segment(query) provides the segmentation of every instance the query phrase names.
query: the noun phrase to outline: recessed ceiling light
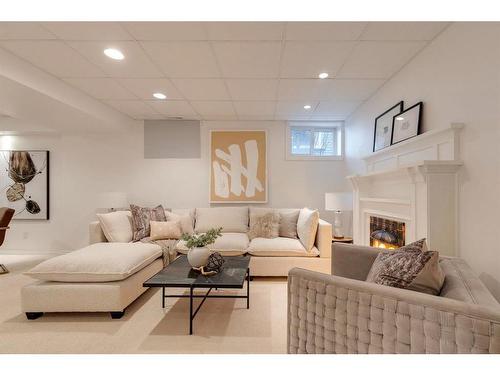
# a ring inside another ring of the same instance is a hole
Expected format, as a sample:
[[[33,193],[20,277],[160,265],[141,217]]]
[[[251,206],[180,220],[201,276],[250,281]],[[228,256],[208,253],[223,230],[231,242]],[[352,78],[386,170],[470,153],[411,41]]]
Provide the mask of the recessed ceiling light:
[[[328,77],[329,75],[328,73],[324,72],[321,73],[317,76],[321,79],[324,79]]]
[[[311,105],[304,105],[304,107],[303,108],[307,110],[311,109]]]
[[[123,60],[125,56],[124,55],[120,50],[112,48],[109,48],[104,50],[104,54],[110,58],[116,60]]]
[[[160,92],[156,92],[158,93],[154,93],[153,96],[154,97],[157,99],[163,100],[167,98],[166,95]]]
[[[396,120],[400,121],[404,120],[404,117],[398,116],[400,117],[396,117]]]

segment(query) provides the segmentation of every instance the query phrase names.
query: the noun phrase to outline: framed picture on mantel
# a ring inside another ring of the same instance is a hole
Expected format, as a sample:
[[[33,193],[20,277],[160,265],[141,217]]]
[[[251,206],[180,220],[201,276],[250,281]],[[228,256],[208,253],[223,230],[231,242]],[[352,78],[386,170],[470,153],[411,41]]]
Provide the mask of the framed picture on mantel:
[[[419,102],[400,113],[394,116],[393,121],[391,144],[395,144],[416,136],[421,133],[421,118],[423,103]]]
[[[391,138],[392,134],[393,120],[394,116],[402,112],[403,110],[403,101],[401,101],[380,115],[375,119],[374,134],[373,148],[373,152],[380,150],[391,145]]]

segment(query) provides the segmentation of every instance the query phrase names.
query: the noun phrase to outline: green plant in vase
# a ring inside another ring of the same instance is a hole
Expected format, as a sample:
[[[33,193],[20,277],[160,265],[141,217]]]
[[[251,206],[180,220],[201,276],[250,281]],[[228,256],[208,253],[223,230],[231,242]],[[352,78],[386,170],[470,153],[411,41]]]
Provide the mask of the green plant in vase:
[[[185,241],[186,246],[189,250],[187,255],[188,261],[192,267],[198,269],[206,265],[211,252],[206,246],[214,243],[218,237],[222,236],[222,227],[217,228],[213,228],[202,234],[195,233],[193,234],[183,234],[181,239]]]

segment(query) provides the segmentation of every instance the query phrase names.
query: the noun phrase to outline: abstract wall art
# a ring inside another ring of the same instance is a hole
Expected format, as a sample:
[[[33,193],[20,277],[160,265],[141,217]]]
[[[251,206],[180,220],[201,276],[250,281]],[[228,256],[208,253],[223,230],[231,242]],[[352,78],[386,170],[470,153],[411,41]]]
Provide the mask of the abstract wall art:
[[[210,161],[210,203],[267,203],[267,134],[265,130],[211,130]]]
[[[24,219],[49,220],[49,151],[26,151],[0,150],[0,184],[2,189],[0,193],[0,205],[3,207],[9,207],[15,209],[14,219]]]

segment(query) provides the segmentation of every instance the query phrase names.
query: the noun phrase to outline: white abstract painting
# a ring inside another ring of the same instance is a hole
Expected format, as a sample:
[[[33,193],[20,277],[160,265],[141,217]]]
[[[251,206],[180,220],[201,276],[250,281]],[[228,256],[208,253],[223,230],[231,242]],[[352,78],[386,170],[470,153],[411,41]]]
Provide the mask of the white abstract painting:
[[[257,202],[261,203],[267,201],[266,140],[266,131],[211,131],[211,184],[210,201],[220,203]]]

